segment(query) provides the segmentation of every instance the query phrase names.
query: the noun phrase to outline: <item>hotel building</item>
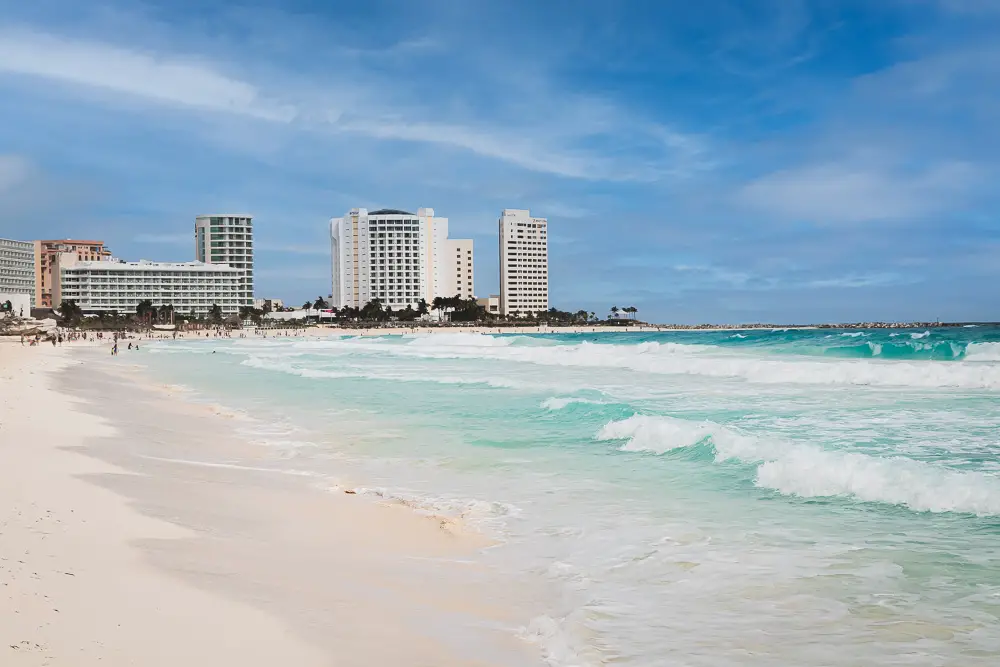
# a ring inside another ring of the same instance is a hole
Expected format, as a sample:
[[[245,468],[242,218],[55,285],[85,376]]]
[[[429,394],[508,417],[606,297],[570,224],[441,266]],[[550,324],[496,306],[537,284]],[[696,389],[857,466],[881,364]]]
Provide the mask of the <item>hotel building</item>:
[[[0,294],[9,295],[25,294],[29,296],[31,307],[35,307],[35,262],[32,242],[27,242],[5,239],[0,239]]]
[[[238,270],[240,274],[238,297],[238,306],[253,306],[254,300],[253,255],[253,216],[244,214],[197,215],[195,223],[195,260],[209,264],[223,264]]]
[[[444,294],[448,296],[457,296],[464,299],[475,298],[473,270],[473,241],[469,239],[449,239],[446,243],[444,266],[445,285],[443,289]]]
[[[226,316],[237,313],[242,301],[244,271],[233,267],[196,262],[178,263],[151,262],[146,260],[126,262],[120,260],[96,261],[80,261],[74,252],[55,255],[53,271],[58,278],[54,284],[52,296],[56,304],[71,299],[85,312],[113,312],[121,314],[134,314],[140,301],[149,300],[154,306],[171,305],[177,313],[204,316],[211,314],[212,305],[218,305]]]
[[[505,316],[540,312],[549,310],[548,272],[547,218],[531,218],[529,210],[504,209],[499,219],[500,289],[500,313]]]
[[[409,305],[415,308],[422,298],[430,304],[435,297],[469,296],[473,294],[472,240],[448,240],[448,219],[436,216],[432,208],[421,208],[415,213],[391,209],[383,209],[370,212],[363,208],[354,208],[342,217],[330,220],[332,272],[332,307],[361,307],[375,299],[394,310],[404,309]]]
[[[91,240],[82,240],[63,239],[59,240],[35,240],[34,245],[35,279],[35,303],[40,307],[58,307],[59,303],[52,300],[53,281],[53,263],[56,255],[62,253],[75,253],[80,261],[105,261],[111,258],[111,253],[105,246],[103,241]]]

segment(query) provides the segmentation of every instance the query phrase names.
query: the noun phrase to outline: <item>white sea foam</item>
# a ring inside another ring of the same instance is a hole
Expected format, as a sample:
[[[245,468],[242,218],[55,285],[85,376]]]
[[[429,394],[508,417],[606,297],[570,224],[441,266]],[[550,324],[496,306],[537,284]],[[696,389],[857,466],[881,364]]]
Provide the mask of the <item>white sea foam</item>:
[[[979,343],[971,343],[967,346],[965,354],[965,359],[969,361],[1000,361],[1000,342],[983,342]]]
[[[615,368],[658,374],[696,375],[720,378],[733,378],[755,383],[780,384],[901,386],[920,387],[954,387],[974,389],[1000,389],[1000,366],[971,364],[961,362],[899,361],[785,359],[730,352],[711,346],[648,342],[637,345],[621,345],[588,343],[546,346],[460,347],[436,345],[427,342],[416,348],[410,345],[389,345],[366,347],[364,351],[403,356],[442,359],[485,359],[553,366]]]
[[[910,333],[911,339],[920,339],[925,338],[930,336],[931,332],[929,331],[925,331],[922,333]]]
[[[959,471],[901,457],[882,458],[857,453],[826,450],[817,446],[792,444],[778,441],[767,442],[713,422],[695,422],[664,416],[635,415],[627,419],[609,422],[594,436],[598,440],[625,440],[622,451],[647,451],[660,454],[675,449],[702,444],[713,447],[717,461],[736,460],[757,465],[756,484],[785,494],[806,497],[846,497],[864,501],[900,505],[916,511],[973,513],[979,515],[1000,515],[1000,476],[976,471]]]
[[[381,487],[360,487],[353,489],[357,494],[373,496],[403,505],[422,514],[461,520],[471,527],[500,530],[505,519],[520,514],[519,508],[507,503],[475,499],[435,496],[399,489],[389,489]]]
[[[585,404],[600,405],[606,403],[603,401],[578,397],[550,397],[542,402],[540,407],[551,411],[555,411],[563,409],[572,404]]]
[[[411,376],[399,374],[357,370],[332,370],[320,368],[302,367],[280,362],[276,359],[266,359],[254,356],[241,361],[241,365],[313,379],[363,379],[405,382],[427,382],[450,385],[483,385],[504,389],[517,388],[524,385],[516,381],[498,377],[484,378],[472,378],[432,375]]]
[[[570,624],[570,619],[557,620],[546,614],[532,619],[527,627],[523,628],[519,634],[522,638],[539,646],[546,664],[552,667],[581,667],[591,662],[581,658],[574,645],[584,643],[580,641],[574,642],[570,632],[565,627]],[[582,615],[582,609],[576,613]]]
[[[869,335],[865,332],[845,332],[840,335],[846,337],[860,337]]]
[[[475,347],[506,347],[512,344],[515,338],[508,336],[495,336],[484,334],[456,333],[449,333],[445,334],[423,334],[413,336],[410,345],[418,347],[425,346],[435,347],[440,346]]]

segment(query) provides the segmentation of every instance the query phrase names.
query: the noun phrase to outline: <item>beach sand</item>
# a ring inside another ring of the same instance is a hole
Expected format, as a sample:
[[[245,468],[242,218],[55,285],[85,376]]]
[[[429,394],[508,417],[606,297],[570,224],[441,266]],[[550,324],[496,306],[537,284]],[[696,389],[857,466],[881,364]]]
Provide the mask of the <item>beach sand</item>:
[[[524,582],[504,580],[476,557],[489,541],[461,524],[331,487],[328,480],[269,466],[276,453],[239,441],[232,424],[240,415],[184,401],[180,390],[155,384],[122,356],[112,359],[104,346],[21,347],[16,341],[0,341],[0,662],[7,665],[338,665],[540,665],[538,649],[517,634],[530,621],[536,592]]]

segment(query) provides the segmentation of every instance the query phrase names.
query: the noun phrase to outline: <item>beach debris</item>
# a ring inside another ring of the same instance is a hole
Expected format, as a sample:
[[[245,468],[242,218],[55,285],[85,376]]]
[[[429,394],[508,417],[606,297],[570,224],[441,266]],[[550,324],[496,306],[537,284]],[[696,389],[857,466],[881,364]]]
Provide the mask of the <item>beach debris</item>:
[[[353,489],[346,489],[345,492],[345,494],[354,495],[358,492],[357,491]]]

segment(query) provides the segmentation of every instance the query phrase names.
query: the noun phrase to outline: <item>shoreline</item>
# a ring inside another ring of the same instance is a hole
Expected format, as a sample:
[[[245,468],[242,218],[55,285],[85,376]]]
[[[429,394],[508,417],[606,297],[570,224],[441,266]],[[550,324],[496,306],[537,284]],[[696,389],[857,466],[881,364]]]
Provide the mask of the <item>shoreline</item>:
[[[76,343],[54,348],[21,348],[16,341],[1,342],[3,413],[0,464],[12,479],[0,485],[0,499],[9,510],[0,537],[0,572],[11,585],[0,592],[0,614],[16,620],[0,628],[4,665],[59,664],[432,665],[542,665],[539,647],[517,636],[531,622],[535,595],[521,582],[505,581],[476,557],[490,542],[461,525],[367,496],[345,494],[324,480],[274,467],[275,453],[242,441],[232,433],[234,415],[189,401],[143,376],[130,359],[111,358],[99,344]],[[26,554],[14,568],[9,562],[18,553]]]

